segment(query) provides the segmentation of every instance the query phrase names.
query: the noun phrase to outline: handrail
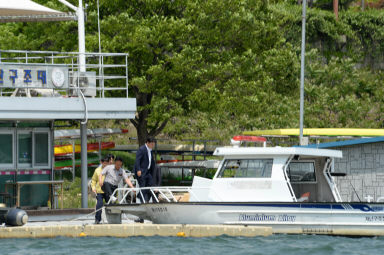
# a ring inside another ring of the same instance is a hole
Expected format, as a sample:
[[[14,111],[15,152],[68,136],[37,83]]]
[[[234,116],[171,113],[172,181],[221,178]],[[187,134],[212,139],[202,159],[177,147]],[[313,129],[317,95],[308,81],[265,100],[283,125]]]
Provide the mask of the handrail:
[[[49,54],[68,55],[79,55],[79,52],[71,52],[51,51],[47,51],[19,50],[0,50],[0,53],[23,53],[42,54]],[[89,56],[129,56],[129,54],[127,53],[111,53],[101,52],[103,53],[97,52],[85,52],[84,55]]]
[[[66,78],[65,83],[61,86],[54,86],[49,78],[44,86],[40,82],[34,81],[27,85],[21,82],[14,86],[8,83],[0,88],[0,96],[9,96],[8,90],[17,91],[15,89],[34,90],[38,95],[45,92],[36,90],[52,90],[58,92],[64,97],[81,97],[80,93],[73,93],[79,85],[79,75],[84,72],[80,70],[79,57],[84,55],[86,60],[86,72],[84,74],[88,81],[87,86],[80,88],[85,91],[83,94],[88,97],[115,98],[116,96],[124,98],[129,98],[128,87],[128,53],[115,53],[85,52],[80,55],[79,52],[40,51],[17,50],[0,50],[0,64],[9,67],[16,66],[22,68],[32,68],[34,73],[39,67],[49,70],[56,68],[63,71]],[[115,84],[114,80],[119,80],[123,81],[120,86]],[[111,93],[108,91],[121,91],[121,93]],[[37,76],[33,74],[35,81]],[[73,77],[77,77],[77,83]]]
[[[155,198],[157,204],[159,200],[156,195],[156,192],[159,192],[167,201],[168,202],[178,202],[174,195],[174,192],[187,192],[192,196],[197,199],[197,196],[194,194],[193,189],[210,189],[207,187],[208,188],[202,187],[194,187],[174,186],[170,187],[166,186],[160,186],[158,187],[152,187],[132,188],[124,187],[115,189],[111,196],[117,197],[118,193],[119,192],[123,192],[123,196],[118,203],[118,204],[122,204],[127,201],[126,200],[127,196],[130,194],[135,194],[136,198],[141,195],[141,203],[146,203],[142,193],[142,192],[139,191],[145,190],[149,190],[152,194],[152,198]],[[107,203],[108,204],[112,203],[111,202],[111,197]],[[171,197],[171,199],[165,194],[168,193]],[[133,196],[131,196],[131,204],[133,201]]]
[[[342,199],[338,190],[337,187],[334,182],[334,178],[331,176],[330,171],[332,169],[333,159],[327,159],[327,160],[324,167],[323,174],[329,186],[334,197],[336,202],[342,202]]]

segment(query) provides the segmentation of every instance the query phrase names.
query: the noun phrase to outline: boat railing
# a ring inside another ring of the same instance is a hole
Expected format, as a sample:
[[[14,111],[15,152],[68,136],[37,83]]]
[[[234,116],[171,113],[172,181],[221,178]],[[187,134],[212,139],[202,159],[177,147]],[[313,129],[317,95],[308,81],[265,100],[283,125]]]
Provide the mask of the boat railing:
[[[161,187],[152,187],[130,188],[126,187],[120,188],[115,189],[109,200],[107,204],[113,203],[117,200],[117,204],[138,203],[149,203],[144,200],[143,190],[149,190],[151,197],[150,201],[153,203],[166,202],[189,202],[190,198],[193,198],[193,201],[200,201],[199,197],[195,194],[194,190],[212,190],[204,187],[197,187],[173,186],[171,187],[163,186]],[[120,194],[120,198],[116,199],[119,197],[118,194]]]
[[[342,199],[337,187],[335,184],[334,179],[331,174],[331,170],[335,167],[333,167],[334,162],[333,159],[327,159],[326,163],[324,167],[323,173],[328,184],[334,197],[336,202],[342,202]]]

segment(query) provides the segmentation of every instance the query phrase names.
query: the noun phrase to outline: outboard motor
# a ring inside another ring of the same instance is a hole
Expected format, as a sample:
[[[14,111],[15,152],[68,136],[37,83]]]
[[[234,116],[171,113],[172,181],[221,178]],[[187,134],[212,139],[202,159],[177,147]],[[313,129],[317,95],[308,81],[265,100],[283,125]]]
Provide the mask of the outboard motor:
[[[2,207],[4,208],[0,208],[0,224],[2,224],[4,223],[9,226],[21,226],[27,223],[28,219],[28,217],[27,213],[23,210],[16,208],[12,208]]]

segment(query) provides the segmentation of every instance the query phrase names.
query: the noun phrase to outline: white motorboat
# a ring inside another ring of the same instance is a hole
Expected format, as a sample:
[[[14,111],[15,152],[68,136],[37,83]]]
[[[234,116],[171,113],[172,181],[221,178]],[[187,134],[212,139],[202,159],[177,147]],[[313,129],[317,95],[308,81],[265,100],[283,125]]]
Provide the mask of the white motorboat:
[[[336,186],[334,178],[343,174],[335,172],[334,165],[334,158],[342,158],[342,151],[294,147],[223,147],[215,149],[214,154],[223,158],[213,179],[209,179],[195,176],[191,187],[154,187],[148,188],[153,195],[149,203],[140,203],[139,199],[134,200],[132,194],[141,195],[140,188],[134,189],[124,188],[116,190],[123,192],[123,197],[118,204],[111,204],[106,206],[107,219],[109,223],[121,223],[121,213],[132,214],[159,224],[229,224],[271,226],[274,232],[293,232],[297,230],[302,233],[330,233],[339,229],[347,229],[356,233],[364,230],[373,231],[384,231],[384,203],[352,202],[343,202]]]

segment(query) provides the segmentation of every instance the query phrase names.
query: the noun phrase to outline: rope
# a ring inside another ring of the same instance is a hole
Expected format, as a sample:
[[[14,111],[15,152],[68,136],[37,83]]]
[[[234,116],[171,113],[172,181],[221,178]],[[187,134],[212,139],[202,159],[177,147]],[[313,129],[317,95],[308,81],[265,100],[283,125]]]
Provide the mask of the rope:
[[[68,221],[75,221],[81,219],[81,218],[91,216],[93,214],[94,214],[99,211],[103,209],[104,208],[106,207],[104,206],[99,209],[94,211],[95,212],[88,213],[90,214],[79,216],[81,217],[74,218]]]

